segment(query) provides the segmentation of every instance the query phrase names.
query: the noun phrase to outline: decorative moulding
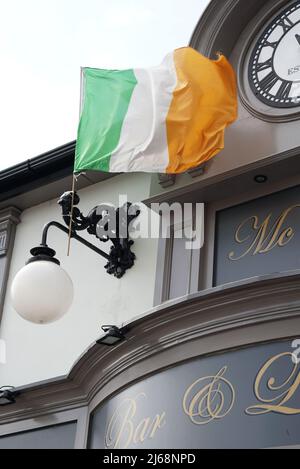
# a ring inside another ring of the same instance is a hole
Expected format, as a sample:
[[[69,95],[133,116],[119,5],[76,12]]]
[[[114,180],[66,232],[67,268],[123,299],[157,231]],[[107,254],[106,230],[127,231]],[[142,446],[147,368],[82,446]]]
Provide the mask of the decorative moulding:
[[[300,281],[300,270],[287,274],[259,277],[214,288],[187,296],[178,300],[171,300],[140,317],[130,324],[128,339],[113,347],[94,344],[87,351],[76,363],[68,376],[20,388],[21,393],[15,405],[0,408],[0,424],[7,423],[85,406],[89,406],[90,410],[114,393],[150,374],[158,372],[164,368],[198,356],[264,341],[273,340],[299,335],[300,303],[299,293]]]
[[[209,57],[214,54],[215,44],[217,42],[220,31],[222,31],[227,20],[230,16],[235,7],[239,4],[241,0],[222,0],[222,3],[218,0],[213,0],[208,5],[195,28],[195,29],[190,40],[190,46],[195,48],[205,55]]]
[[[10,207],[0,211],[0,257],[7,255],[11,242],[11,237],[14,233],[14,227],[19,223],[20,219],[19,217],[21,212],[20,210],[14,207]]]

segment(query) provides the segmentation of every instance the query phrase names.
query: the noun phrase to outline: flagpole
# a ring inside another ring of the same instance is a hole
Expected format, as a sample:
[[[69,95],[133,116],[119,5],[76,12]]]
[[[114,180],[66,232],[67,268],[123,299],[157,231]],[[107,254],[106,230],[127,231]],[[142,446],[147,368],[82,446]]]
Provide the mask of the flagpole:
[[[71,255],[70,254],[71,235],[72,233],[73,214],[74,200],[75,186],[75,182],[77,179],[73,170],[72,189],[72,194],[71,207],[70,220],[68,237],[67,256]],[[83,88],[84,82],[83,84],[84,78],[83,73],[84,67],[80,67],[80,93],[79,114],[79,120],[81,116],[81,115],[83,100]]]
[[[76,180],[74,172],[73,171],[72,188],[72,198],[71,202],[70,219],[69,229],[68,238],[68,243],[67,252],[67,256],[69,256],[70,252],[70,247],[72,231],[73,217],[74,198],[75,190],[75,180]]]

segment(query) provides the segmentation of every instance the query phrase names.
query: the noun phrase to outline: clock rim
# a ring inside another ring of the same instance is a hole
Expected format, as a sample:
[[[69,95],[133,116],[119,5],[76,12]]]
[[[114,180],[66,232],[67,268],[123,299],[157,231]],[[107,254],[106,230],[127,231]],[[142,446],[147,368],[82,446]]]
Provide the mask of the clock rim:
[[[289,103],[271,102],[270,100],[259,93],[256,88],[252,78],[252,68],[255,56],[259,48],[259,45],[262,39],[270,29],[271,25],[281,18],[285,12],[297,5],[300,11],[300,1],[298,0],[291,3],[280,9],[280,13],[277,12],[277,15],[268,21],[268,25],[264,29],[260,29],[260,33],[255,42],[255,46],[253,49],[253,41],[252,44],[252,51],[248,63],[248,79],[250,87],[253,93],[257,99],[272,108],[283,108],[291,110],[300,109],[300,95],[299,98],[299,102],[295,104]],[[279,39],[278,46],[285,36],[285,34]],[[276,49],[273,54],[272,63],[274,62],[274,57]],[[299,21],[294,25],[300,24],[300,18]],[[276,74],[279,80],[282,79]],[[275,29],[275,25],[273,29]]]
[[[266,27],[265,25],[270,23],[282,11],[289,5],[295,3],[295,0],[291,1],[287,4],[286,0],[269,0],[255,15],[241,33],[240,38],[233,50],[233,54],[232,59],[236,58],[237,79],[239,99],[241,104],[250,114],[259,119],[266,122],[277,123],[281,123],[295,121],[300,119],[300,108],[296,107],[291,107],[287,108],[270,106],[257,98],[251,89],[248,77],[248,69],[250,57],[254,46],[263,31]]]

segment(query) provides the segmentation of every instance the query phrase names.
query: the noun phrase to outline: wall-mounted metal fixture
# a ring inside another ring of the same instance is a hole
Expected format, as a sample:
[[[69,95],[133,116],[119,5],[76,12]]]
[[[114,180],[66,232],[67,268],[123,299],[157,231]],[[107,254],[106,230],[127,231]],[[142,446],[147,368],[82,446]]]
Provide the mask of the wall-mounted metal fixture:
[[[256,175],[254,178],[254,181],[257,183],[265,183],[268,179],[266,175],[263,175],[259,174],[260,175]]]
[[[96,341],[96,343],[111,346],[116,344],[125,339],[126,339],[126,333],[129,329],[127,325],[121,328],[116,327],[118,326],[110,325],[104,325],[100,328],[105,332],[105,335]]]
[[[2,406],[15,403],[16,402],[16,398],[20,393],[18,390],[17,392],[13,386],[3,386],[1,387],[0,388],[0,406]]]
[[[29,250],[32,256],[14,278],[11,289],[11,298],[14,309],[25,319],[35,323],[43,324],[55,321],[62,317],[68,310],[73,300],[73,284],[68,274],[60,266],[60,262],[55,256],[56,252],[47,244],[48,231],[52,227],[57,228],[78,241],[104,258],[107,262],[104,267],[108,273],[120,278],[134,265],[135,255],[131,250],[133,243],[129,238],[130,223],[139,215],[140,211],[137,206],[127,203],[117,209],[107,203],[94,207],[85,217],[77,206],[80,200],[76,192],[72,203],[73,194],[71,191],[63,193],[58,202],[62,209],[62,215],[66,226],[56,221],[51,221],[44,226],[40,245]],[[78,231],[86,231],[102,242],[111,241],[112,245],[108,254],[82,237],[78,235]],[[72,222],[71,231],[69,228],[71,220],[71,210],[72,212]]]

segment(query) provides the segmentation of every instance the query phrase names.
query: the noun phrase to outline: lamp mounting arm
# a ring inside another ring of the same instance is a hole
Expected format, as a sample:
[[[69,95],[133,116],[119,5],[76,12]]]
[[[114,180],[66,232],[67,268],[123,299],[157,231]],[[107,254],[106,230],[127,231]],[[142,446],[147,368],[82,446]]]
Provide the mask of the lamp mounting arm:
[[[125,271],[134,265],[135,255],[131,250],[134,241],[129,238],[130,223],[140,214],[139,208],[129,202],[118,208],[116,208],[108,204],[97,205],[85,216],[77,206],[80,201],[78,194],[74,191],[74,199],[72,190],[62,194],[58,202],[62,209],[62,217],[67,227],[69,227],[72,218],[71,236],[105,257],[109,261],[105,266],[108,273],[120,278],[124,275]],[[102,251],[78,235],[76,231],[83,231],[85,230],[103,242],[111,241],[112,245],[108,254]],[[69,229],[57,222],[50,222],[50,226],[55,226],[65,232]],[[47,224],[43,231],[46,231],[45,237],[47,235]],[[73,209],[72,206],[72,197],[73,198]]]
[[[60,223],[55,221],[51,221],[45,225],[43,229],[42,236],[41,247],[48,247],[47,240],[48,232],[50,227],[55,227],[68,235],[70,233],[69,232],[68,228]],[[96,246],[89,242],[87,240],[76,234],[76,232],[72,232],[71,237],[75,239],[98,254],[99,254],[106,259],[109,260],[109,255],[105,252],[98,248]]]

